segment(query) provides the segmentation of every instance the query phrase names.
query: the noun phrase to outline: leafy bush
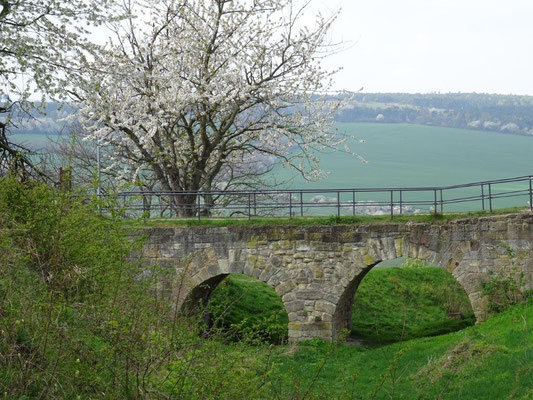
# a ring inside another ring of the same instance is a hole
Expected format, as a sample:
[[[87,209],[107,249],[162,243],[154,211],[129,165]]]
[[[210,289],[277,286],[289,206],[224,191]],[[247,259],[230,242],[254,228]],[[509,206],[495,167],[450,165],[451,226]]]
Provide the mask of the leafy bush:
[[[486,297],[488,304],[487,306],[489,314],[493,314],[501,312],[513,305],[519,304],[528,297],[522,293],[522,289],[524,282],[524,273],[519,271],[515,265],[515,251],[510,247],[503,243],[500,245],[505,251],[510,261],[510,266],[509,271],[501,271],[497,273],[489,271],[490,278],[481,284],[481,289],[482,295]]]
[[[489,280],[482,283],[481,287],[483,296],[486,296],[488,303],[488,313],[493,314],[498,313],[503,311],[509,307],[523,302],[526,297],[521,290],[525,274],[514,271],[510,273],[506,274],[500,272],[496,273],[489,271],[491,276]]]
[[[36,399],[94,398],[117,399],[154,399],[174,397],[182,399],[257,398],[270,365],[251,350],[238,344],[230,346],[200,338],[203,327],[198,321],[176,316],[170,300],[155,289],[162,279],[173,285],[171,271],[154,266],[149,269],[127,262],[127,257],[136,245],[121,224],[120,209],[101,216],[96,201],[86,202],[84,194],[59,192],[47,186],[33,183],[21,184],[8,178],[0,180],[0,392],[5,398]]]

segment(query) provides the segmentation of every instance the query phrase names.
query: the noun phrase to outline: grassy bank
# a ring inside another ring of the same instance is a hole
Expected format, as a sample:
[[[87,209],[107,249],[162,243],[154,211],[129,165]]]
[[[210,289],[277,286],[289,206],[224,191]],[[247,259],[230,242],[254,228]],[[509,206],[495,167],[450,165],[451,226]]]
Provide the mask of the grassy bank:
[[[308,398],[323,399],[529,399],[533,397],[533,305],[517,305],[483,323],[456,332],[434,337],[414,339],[377,348],[350,346],[334,346],[323,342],[313,341],[278,352],[275,378],[278,383],[273,389],[279,394],[278,398],[299,398],[308,391]]]
[[[356,293],[352,310],[353,327],[352,335],[371,343],[383,343],[441,334],[459,330],[475,323],[475,318],[469,300],[464,291],[452,275],[441,269],[429,267],[418,267],[416,263],[410,262],[407,267],[371,270],[363,280]]]
[[[282,343],[286,341],[288,334],[288,317],[281,299],[272,288],[263,282],[256,281],[246,275],[232,274],[221,282],[212,294],[209,306],[209,312],[213,315],[214,324],[225,331],[231,340],[248,340],[275,343]]]

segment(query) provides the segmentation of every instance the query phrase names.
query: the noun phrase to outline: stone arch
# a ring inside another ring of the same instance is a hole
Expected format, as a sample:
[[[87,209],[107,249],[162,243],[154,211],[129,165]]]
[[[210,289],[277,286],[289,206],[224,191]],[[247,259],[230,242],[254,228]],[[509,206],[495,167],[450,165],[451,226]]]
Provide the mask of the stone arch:
[[[460,285],[467,295],[478,322],[484,319],[484,308],[480,293],[478,280],[472,280],[468,270],[469,265],[468,260],[463,260],[465,254],[464,247],[455,245],[451,242],[442,242],[437,250],[429,248],[425,241],[412,241],[404,237],[396,237],[398,238],[369,239],[365,245],[358,252],[364,256],[350,259],[357,265],[351,269],[352,273],[345,282],[348,282],[342,288],[341,293],[336,302],[332,322],[332,338],[343,329],[352,330],[352,308],[355,294],[361,282],[370,270],[382,262],[402,257],[418,259],[429,262],[450,273]]]
[[[216,254],[212,248],[206,248],[194,253],[177,272],[178,279],[173,291],[173,296],[176,300],[179,311],[186,315],[194,315],[207,304],[211,295],[218,285],[228,276],[232,274],[242,274],[250,277],[257,281],[263,282],[273,288],[280,298],[288,315],[290,309],[287,303],[291,301],[291,295],[286,296],[294,287],[289,280],[284,269],[278,267],[276,262],[269,259],[261,260],[245,251],[238,251],[228,257],[223,254]]]

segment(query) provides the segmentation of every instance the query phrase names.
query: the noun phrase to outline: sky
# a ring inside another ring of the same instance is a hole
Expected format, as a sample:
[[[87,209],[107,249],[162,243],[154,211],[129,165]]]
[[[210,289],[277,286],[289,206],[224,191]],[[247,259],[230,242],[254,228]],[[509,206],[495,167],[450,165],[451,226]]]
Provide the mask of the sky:
[[[356,91],[363,87],[363,92],[407,92],[411,93],[448,92],[467,92],[533,95],[533,0],[315,0],[313,7],[325,14],[331,13],[340,8],[340,13],[331,33],[331,40],[344,42],[344,51],[329,57],[324,64],[331,69],[342,66],[342,70],[336,75],[334,89]]]

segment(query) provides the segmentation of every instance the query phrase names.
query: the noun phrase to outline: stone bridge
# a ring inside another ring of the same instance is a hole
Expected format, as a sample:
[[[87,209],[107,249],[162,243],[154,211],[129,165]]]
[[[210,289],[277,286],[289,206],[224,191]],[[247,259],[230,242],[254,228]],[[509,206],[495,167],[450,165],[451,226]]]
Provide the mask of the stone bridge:
[[[178,278],[172,288],[173,298],[181,309],[193,309],[202,301],[207,301],[212,291],[228,274],[235,273],[248,275],[273,287],[282,299],[289,317],[289,341],[298,341],[318,336],[331,341],[341,329],[351,328],[351,307],[358,285],[370,269],[382,261],[402,257],[425,260],[451,273],[462,286],[469,297],[478,321],[485,319],[486,302],[480,292],[480,284],[490,277],[491,272],[508,274],[517,271],[524,273],[525,290],[533,287],[533,215],[528,213],[454,220],[443,223],[389,223],[354,225],[308,226],[239,226],[217,227],[160,227],[146,228],[147,240],[141,252],[145,265],[170,266]]]

